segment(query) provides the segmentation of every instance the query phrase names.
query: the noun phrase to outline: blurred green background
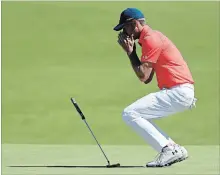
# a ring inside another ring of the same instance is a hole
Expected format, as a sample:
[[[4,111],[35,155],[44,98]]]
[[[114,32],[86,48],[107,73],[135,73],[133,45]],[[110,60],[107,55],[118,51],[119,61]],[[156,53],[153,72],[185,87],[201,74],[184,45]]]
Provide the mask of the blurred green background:
[[[195,80],[196,96],[198,100],[196,109],[172,116],[165,119],[158,120],[155,122],[175,140],[181,144],[196,145],[219,144],[219,2],[2,2],[2,143],[70,144],[91,144],[95,143],[84,124],[80,119],[70,101],[70,97],[75,97],[84,112],[91,127],[102,144],[146,144],[143,140],[138,136],[122,121],[121,114],[125,107],[139,98],[147,94],[158,90],[155,79],[151,85],[141,84],[131,69],[129,61],[122,49],[117,45],[117,34],[112,29],[118,22],[121,11],[128,7],[137,7],[143,11],[151,27],[161,31],[171,39],[181,51],[191,70]]]

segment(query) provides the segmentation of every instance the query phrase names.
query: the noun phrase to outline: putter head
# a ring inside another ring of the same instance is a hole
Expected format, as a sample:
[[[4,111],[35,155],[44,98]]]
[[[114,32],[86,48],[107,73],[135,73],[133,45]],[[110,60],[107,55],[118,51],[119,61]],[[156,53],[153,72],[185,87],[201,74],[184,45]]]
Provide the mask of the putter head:
[[[108,168],[111,168],[120,167],[120,163],[116,163],[118,164],[113,164],[109,165],[111,164],[105,166]]]

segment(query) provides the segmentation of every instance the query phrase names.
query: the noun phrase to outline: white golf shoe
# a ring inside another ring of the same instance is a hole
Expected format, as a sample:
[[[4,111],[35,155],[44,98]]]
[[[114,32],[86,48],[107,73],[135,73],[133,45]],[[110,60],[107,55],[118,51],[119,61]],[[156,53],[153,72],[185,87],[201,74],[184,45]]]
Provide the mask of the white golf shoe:
[[[181,148],[176,146],[165,146],[162,150],[158,155],[154,161],[147,163],[146,167],[160,167],[169,166],[177,162],[181,161],[181,159],[183,156],[183,154]]]

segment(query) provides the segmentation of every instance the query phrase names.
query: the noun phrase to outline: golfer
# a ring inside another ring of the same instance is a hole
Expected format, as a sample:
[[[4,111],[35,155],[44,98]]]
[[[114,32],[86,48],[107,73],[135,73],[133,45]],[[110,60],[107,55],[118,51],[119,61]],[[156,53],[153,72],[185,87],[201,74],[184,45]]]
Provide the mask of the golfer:
[[[151,29],[146,23],[145,18],[142,12],[135,8],[126,8],[121,14],[119,24],[113,29],[116,31],[121,31],[118,36],[118,43],[124,50],[130,60],[133,69],[140,81],[146,84],[150,83],[155,73],[160,91],[148,94],[125,108],[122,114],[124,121],[130,126],[152,146],[159,153],[155,160],[147,163],[146,167],[159,167],[168,166],[186,159],[188,155],[187,151],[184,147],[177,144],[159,128],[153,123],[153,120],[161,118],[190,109],[195,106],[196,99],[194,97],[194,81],[190,71],[180,52],[177,48],[165,35],[158,31]],[[136,49],[135,40],[137,40],[142,49],[142,54],[139,60]],[[182,123],[176,124],[181,125]]]

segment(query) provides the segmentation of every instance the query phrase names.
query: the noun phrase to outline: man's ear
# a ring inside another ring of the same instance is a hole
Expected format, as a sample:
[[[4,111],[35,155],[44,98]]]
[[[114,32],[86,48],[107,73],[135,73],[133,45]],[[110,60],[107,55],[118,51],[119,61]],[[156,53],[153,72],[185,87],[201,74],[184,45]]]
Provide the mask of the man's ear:
[[[140,26],[141,24],[139,20],[136,20],[136,27]]]
[[[139,21],[137,20],[135,20],[136,27],[138,25]]]

